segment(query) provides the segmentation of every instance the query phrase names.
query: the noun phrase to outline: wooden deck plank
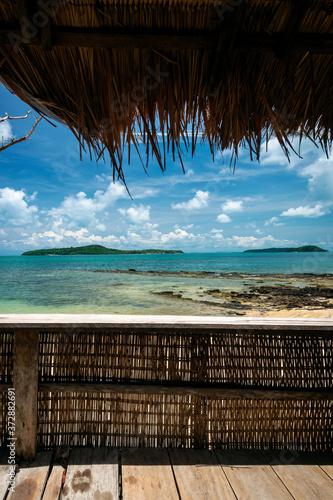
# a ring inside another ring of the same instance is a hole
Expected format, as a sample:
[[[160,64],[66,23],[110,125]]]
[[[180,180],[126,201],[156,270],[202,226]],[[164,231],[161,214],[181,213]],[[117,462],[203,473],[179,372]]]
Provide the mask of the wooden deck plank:
[[[3,500],[5,496],[7,491],[9,478],[10,466],[8,463],[8,452],[9,448],[5,449],[0,448],[0,500]]]
[[[119,469],[118,450],[114,448],[95,448],[93,451],[93,464],[92,468],[93,488],[94,500],[115,500],[119,498]]]
[[[91,468],[93,448],[74,448],[70,452],[64,487],[62,493],[62,498],[77,500],[84,500],[90,491],[92,480]]]
[[[179,497],[174,479],[171,465],[168,454],[167,449],[145,448],[130,448],[122,450],[121,454],[122,464],[122,484],[123,500],[179,500]]]
[[[333,453],[325,452],[314,452],[310,454],[311,458],[315,461],[328,476],[333,480]]]
[[[0,467],[0,500],[3,500],[7,491],[8,487],[9,476],[8,475],[10,471],[10,466],[8,465],[1,464]]]
[[[226,500],[235,500],[235,496],[225,475],[214,453],[207,450],[179,449],[170,449],[169,453],[181,499],[184,500],[215,500],[219,498]]]
[[[118,462],[118,451],[112,448],[74,448],[70,454],[65,483],[63,489],[62,498],[73,500],[84,500],[88,498],[96,499],[111,500],[119,497]]]
[[[280,479],[278,478],[273,470],[259,451],[247,450],[214,450],[237,498],[244,500],[290,500],[292,497]]]
[[[41,500],[48,476],[52,457],[52,452],[42,452],[37,454],[35,460],[31,462],[21,462],[19,466],[19,471],[16,476],[15,492],[10,491],[7,497],[8,500]]]
[[[63,474],[65,470],[61,465],[54,465],[48,480],[43,496],[43,500],[57,500],[59,499],[62,487]]]
[[[333,485],[332,481],[327,475],[311,458],[309,454],[296,452],[293,459],[286,462],[281,459],[279,452],[273,451],[266,451],[262,453],[268,460],[274,470],[278,475],[293,496],[297,500],[328,500],[333,499]]]

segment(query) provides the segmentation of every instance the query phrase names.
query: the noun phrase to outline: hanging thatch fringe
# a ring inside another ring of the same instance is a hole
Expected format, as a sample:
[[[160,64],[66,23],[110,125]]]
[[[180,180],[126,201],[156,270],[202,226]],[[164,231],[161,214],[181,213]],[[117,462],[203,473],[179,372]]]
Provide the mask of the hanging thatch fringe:
[[[166,152],[171,150],[173,157],[181,157],[183,146],[194,154],[198,136],[202,134],[212,150],[231,148],[236,159],[240,146],[248,146],[252,159],[259,159],[262,140],[268,140],[274,133],[287,156],[291,146],[288,137],[296,134],[301,138],[309,136],[319,143],[328,155],[331,147],[333,116],[333,91],[332,86],[333,60],[329,41],[311,55],[307,48],[307,38],[313,44],[313,35],[332,36],[333,16],[332,2],[315,0],[308,2],[306,11],[291,10],[289,2],[254,0],[240,2],[190,1],[159,1],[139,2],[104,0],[53,2],[52,27],[55,42],[51,50],[44,50],[38,37],[16,46],[7,59],[9,41],[0,43],[1,77],[4,83],[35,109],[39,107],[66,124],[79,140],[80,145],[98,158],[109,152],[115,175],[124,181],[122,165],[124,147],[137,146],[142,141],[146,145],[147,163],[149,155],[155,157],[161,169],[165,170]],[[140,44],[140,34],[155,33],[157,47],[159,34],[169,35],[201,34],[199,46],[212,37],[216,40],[215,49],[199,50],[180,50],[170,42],[167,49],[92,48],[79,46],[57,46],[57,39],[66,30],[81,30],[94,29],[96,33],[133,33],[134,45],[136,33]],[[17,30],[20,25],[15,3],[4,0],[0,6],[0,24]],[[290,32],[292,16],[303,16],[299,23],[297,50]],[[270,48],[263,43],[254,49],[254,35],[266,35]],[[272,48],[269,36],[281,43]],[[241,6],[241,20],[234,13]]]

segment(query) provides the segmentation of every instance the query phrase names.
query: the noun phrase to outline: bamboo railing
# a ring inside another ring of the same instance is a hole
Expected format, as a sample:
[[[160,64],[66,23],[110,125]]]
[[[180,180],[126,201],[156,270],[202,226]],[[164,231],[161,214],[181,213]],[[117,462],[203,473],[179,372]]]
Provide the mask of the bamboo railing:
[[[237,448],[329,450],[333,443],[332,419],[333,409],[333,320],[193,317],[163,316],[56,315],[7,315],[0,318],[0,444],[5,445],[8,438],[8,389],[14,389],[16,406],[15,421],[16,453],[26,459],[33,458],[37,448],[50,448],[61,444],[92,446],[149,446],[213,448]]]

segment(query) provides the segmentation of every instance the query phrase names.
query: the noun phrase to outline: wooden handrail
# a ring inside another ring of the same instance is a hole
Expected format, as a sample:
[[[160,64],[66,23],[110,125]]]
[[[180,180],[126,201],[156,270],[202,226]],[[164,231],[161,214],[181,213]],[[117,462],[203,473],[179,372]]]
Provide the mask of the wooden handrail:
[[[240,318],[236,317],[184,316],[121,315],[68,314],[9,314],[0,316],[0,330],[6,330],[10,331],[23,330],[55,331],[88,330],[107,330],[111,332],[116,331],[130,331],[159,332],[174,331],[178,333],[182,331],[201,334],[205,332],[214,333],[220,332],[249,333],[264,333],[268,331],[273,335],[295,334],[304,335],[333,335],[333,320],[329,319],[297,318],[272,318],[254,317]]]

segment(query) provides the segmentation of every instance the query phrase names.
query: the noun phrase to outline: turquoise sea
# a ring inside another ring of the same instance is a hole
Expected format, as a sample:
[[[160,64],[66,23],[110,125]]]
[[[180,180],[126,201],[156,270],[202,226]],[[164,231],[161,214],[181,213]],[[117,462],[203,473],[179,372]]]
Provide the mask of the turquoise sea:
[[[276,275],[294,274],[294,283],[297,287],[297,273],[333,274],[333,252],[326,253],[292,253],[260,254],[228,253],[192,253],[176,255],[114,255],[92,256],[30,256],[0,257],[0,313],[71,313],[136,314],[174,314],[187,315],[198,314],[209,315],[222,314],[209,301],[204,294],[205,290],[214,288],[240,290],[245,285],[262,278],[269,282],[274,282],[275,276],[262,276],[267,274]],[[176,300],[170,292],[177,295],[180,300]]]

